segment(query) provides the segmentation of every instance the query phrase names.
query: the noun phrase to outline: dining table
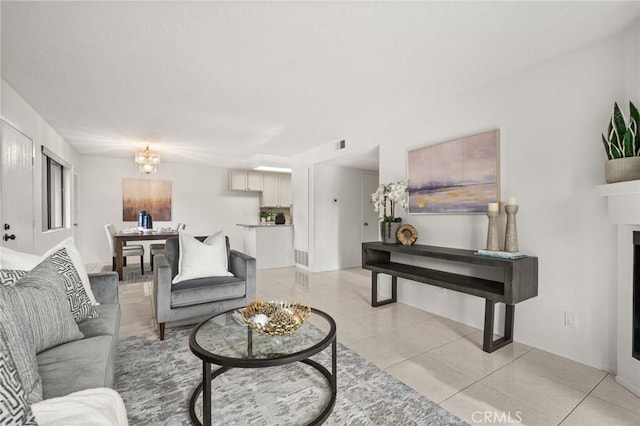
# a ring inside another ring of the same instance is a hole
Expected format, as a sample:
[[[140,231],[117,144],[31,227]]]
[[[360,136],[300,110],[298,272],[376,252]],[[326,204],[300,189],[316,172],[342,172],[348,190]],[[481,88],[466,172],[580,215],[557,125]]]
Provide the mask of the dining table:
[[[123,276],[123,248],[127,242],[134,241],[165,240],[171,237],[178,237],[178,232],[174,230],[166,231],[144,230],[146,231],[119,231],[114,235],[116,258],[116,271],[118,274],[120,281]]]

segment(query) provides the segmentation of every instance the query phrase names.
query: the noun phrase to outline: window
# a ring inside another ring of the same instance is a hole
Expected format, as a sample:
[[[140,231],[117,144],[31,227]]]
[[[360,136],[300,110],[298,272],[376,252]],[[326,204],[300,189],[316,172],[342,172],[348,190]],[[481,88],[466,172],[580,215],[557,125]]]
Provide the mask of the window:
[[[67,221],[65,219],[67,214],[66,209],[68,195],[66,189],[67,171],[68,168],[63,161],[43,147],[42,149],[43,157],[43,226],[44,230],[51,230],[65,227]]]

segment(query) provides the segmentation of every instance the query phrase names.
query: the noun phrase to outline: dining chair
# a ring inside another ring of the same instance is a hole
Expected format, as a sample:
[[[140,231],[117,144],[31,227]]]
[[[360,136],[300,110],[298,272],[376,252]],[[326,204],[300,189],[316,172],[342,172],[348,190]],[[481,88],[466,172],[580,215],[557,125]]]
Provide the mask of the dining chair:
[[[144,247],[141,245],[125,245],[122,250],[123,262],[123,266],[126,266],[126,256],[140,256],[141,274],[144,275]],[[105,228],[108,238],[109,245],[112,253],[112,271],[116,271],[116,258],[115,241],[114,237],[116,232],[115,227],[111,224],[106,224]]]
[[[165,243],[155,243],[149,245],[150,253],[150,261],[151,271],[155,270],[154,269],[154,256],[158,254],[164,254],[165,248]],[[179,223],[176,227],[176,231],[178,232],[186,228],[186,224]]]

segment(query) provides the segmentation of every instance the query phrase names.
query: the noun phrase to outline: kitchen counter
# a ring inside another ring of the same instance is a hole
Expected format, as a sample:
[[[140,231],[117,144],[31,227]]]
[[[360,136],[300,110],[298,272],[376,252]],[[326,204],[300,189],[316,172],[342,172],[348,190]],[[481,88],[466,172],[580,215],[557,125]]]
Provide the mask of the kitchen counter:
[[[257,269],[266,269],[293,266],[294,262],[293,233],[294,229],[292,224],[277,225],[272,223],[260,223],[258,224],[238,224],[236,225],[244,228],[243,237],[243,252],[256,259],[256,265]]]

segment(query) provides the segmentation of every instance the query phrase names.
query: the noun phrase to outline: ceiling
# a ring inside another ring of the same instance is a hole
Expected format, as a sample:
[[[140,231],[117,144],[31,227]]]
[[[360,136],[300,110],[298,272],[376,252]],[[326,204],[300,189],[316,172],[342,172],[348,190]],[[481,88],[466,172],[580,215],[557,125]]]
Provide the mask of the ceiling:
[[[639,17],[639,2],[276,2],[52,2],[1,2],[1,76],[83,155],[129,157],[146,144],[161,152],[163,161],[209,164],[229,167],[264,161],[287,164],[292,156],[324,143],[337,142],[396,113],[418,108],[421,104],[488,83],[619,31]]]

